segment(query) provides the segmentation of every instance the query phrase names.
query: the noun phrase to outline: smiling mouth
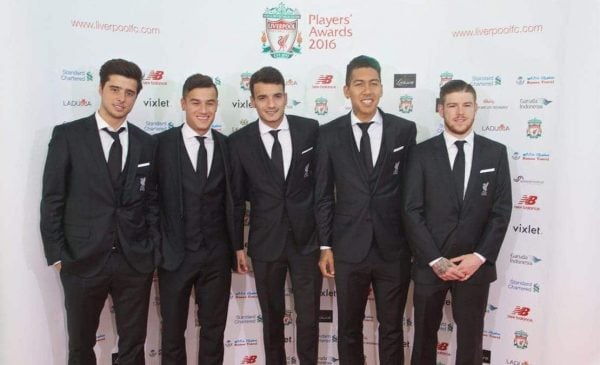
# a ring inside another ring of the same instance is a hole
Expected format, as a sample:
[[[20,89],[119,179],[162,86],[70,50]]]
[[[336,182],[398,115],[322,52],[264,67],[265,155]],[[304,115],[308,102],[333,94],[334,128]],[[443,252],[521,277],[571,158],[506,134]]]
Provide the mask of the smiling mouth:
[[[361,103],[366,105],[369,106],[373,104],[374,103],[374,99],[370,98],[365,98],[367,99],[361,99]]]

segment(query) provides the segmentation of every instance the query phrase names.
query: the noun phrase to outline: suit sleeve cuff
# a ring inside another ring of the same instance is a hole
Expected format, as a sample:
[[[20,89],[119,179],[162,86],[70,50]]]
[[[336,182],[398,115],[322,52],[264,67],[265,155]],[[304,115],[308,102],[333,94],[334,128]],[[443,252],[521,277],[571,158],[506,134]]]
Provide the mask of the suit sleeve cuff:
[[[486,262],[486,258],[480,254],[476,252],[474,252],[474,256],[475,255],[483,262],[481,263],[485,263]]]
[[[432,267],[440,260],[444,257],[440,257],[438,258],[437,258],[433,260],[430,263],[429,261],[429,266]]]

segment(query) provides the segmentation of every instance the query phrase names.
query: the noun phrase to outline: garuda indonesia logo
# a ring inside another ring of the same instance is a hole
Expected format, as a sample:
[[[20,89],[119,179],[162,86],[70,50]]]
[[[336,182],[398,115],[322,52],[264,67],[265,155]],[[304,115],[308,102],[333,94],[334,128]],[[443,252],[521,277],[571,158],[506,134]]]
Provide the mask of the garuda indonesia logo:
[[[409,95],[404,95],[400,97],[399,110],[402,113],[411,113],[413,110],[413,97]]]
[[[263,14],[266,28],[261,37],[263,53],[270,53],[271,57],[276,58],[290,58],[295,54],[301,54],[301,44],[302,40],[300,32],[298,32],[298,20],[301,16],[297,9],[286,7],[285,3],[280,3],[277,7],[267,8]]]
[[[318,97],[320,98],[315,99],[315,106],[314,110],[315,114],[320,115],[326,115],[328,112],[328,101],[327,99],[323,97]]]

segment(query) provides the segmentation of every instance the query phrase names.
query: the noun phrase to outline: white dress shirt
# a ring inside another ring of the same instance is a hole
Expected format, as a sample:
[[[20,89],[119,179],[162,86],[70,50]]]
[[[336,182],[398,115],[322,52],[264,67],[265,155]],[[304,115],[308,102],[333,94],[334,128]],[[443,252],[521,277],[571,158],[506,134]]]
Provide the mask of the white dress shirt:
[[[449,159],[450,163],[451,169],[453,169],[453,165],[458,151],[458,147],[454,144],[458,140],[463,140],[466,142],[463,146],[464,153],[465,157],[465,172],[463,194],[463,198],[467,187],[471,169],[472,163],[473,153],[474,133],[471,129],[471,132],[463,139],[459,139],[444,131],[443,136],[445,141]]]
[[[104,154],[106,162],[108,162],[109,155],[110,149],[114,140],[110,134],[103,130],[103,128],[107,128],[110,132],[117,132],[122,126],[126,129],[119,134],[119,139],[122,146],[122,162],[121,169],[122,171],[126,163],[128,152],[128,126],[127,121],[123,122],[122,125],[114,129],[100,116],[99,112],[95,112],[95,116],[97,123],[98,130]]]
[[[376,163],[379,155],[382,141],[382,122],[383,124],[382,116],[378,110],[377,110],[371,121],[375,123],[370,125],[367,131],[369,136],[371,149],[371,153],[374,167]],[[362,137],[362,129],[357,125],[361,122],[355,114],[352,111],[350,116],[351,120],[352,129],[354,137],[358,149],[360,152],[360,141]]]
[[[279,130],[278,135],[278,139],[281,145],[284,168],[284,176],[287,178],[288,171],[291,163],[292,155],[292,145],[289,124],[286,116],[284,115],[283,119],[278,128],[272,128],[261,120],[259,119],[258,123],[260,136],[269,158],[271,158],[271,154],[274,141],[274,137],[269,132],[273,130]]]
[[[208,130],[204,135],[200,135],[189,126],[186,121],[182,127],[182,135],[184,144],[189,158],[195,171],[196,171],[197,167],[197,156],[199,151],[200,143],[195,137],[198,136],[205,137],[204,142],[207,154],[207,178],[209,174],[210,176],[210,171],[214,154],[214,141],[211,129]]]

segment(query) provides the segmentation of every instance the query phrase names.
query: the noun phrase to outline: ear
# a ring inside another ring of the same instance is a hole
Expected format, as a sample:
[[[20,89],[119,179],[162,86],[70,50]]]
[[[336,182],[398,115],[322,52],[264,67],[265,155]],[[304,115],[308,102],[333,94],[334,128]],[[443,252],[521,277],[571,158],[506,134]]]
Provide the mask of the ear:
[[[181,109],[184,111],[186,106],[185,99],[186,98],[181,98],[181,102],[180,100],[181,105]]]
[[[349,87],[346,85],[344,85],[343,88],[344,96],[348,99],[350,98]]]
[[[437,105],[437,111],[441,118],[442,118],[443,120],[444,116],[443,104],[439,103]]]

